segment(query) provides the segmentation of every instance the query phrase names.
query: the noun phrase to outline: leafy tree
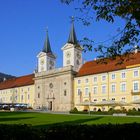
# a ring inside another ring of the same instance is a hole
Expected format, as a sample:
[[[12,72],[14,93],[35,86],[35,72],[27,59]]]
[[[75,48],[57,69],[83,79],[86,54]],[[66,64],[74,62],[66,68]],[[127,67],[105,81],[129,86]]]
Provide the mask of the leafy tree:
[[[140,37],[140,0],[78,0],[77,1],[79,5],[77,9],[81,12],[82,12],[84,16],[83,17],[79,17],[77,18],[81,19],[84,24],[88,26],[92,21],[93,23],[93,15],[96,14],[96,21],[98,21],[102,19],[107,21],[108,22],[112,23],[114,22],[116,17],[120,17],[122,19],[126,21],[123,29],[119,31],[119,33],[112,38],[112,43],[108,46],[102,45],[98,45],[95,49],[94,41],[87,38],[88,37],[83,38],[82,42],[85,50],[90,50],[94,49],[96,52],[100,52],[99,58],[100,57],[101,58],[107,57],[116,58],[116,56],[121,56],[123,52],[126,55],[133,51],[134,49],[139,49]],[[66,4],[68,5],[76,0],[61,0],[61,2]],[[133,47],[137,45],[137,48]]]

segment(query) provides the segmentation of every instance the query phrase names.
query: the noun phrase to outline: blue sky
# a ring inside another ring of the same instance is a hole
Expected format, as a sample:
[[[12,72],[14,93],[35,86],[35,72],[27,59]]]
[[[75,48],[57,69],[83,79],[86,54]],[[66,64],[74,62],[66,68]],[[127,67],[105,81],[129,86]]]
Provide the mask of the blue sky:
[[[36,57],[43,47],[45,37],[46,33],[46,28],[48,28],[50,41],[53,52],[57,55],[57,67],[62,67],[62,53],[61,48],[67,41],[70,29],[70,16],[78,16],[81,14],[73,8],[77,6],[75,2],[69,6],[63,4],[58,0],[0,0],[0,72],[2,72],[13,75],[18,76],[29,74],[33,72],[35,68],[37,63],[37,59]],[[108,23],[104,21],[97,22],[93,22],[91,26],[87,27],[83,26],[81,22],[75,22],[75,26],[77,37],[79,40],[86,36],[93,39],[96,42],[101,42],[107,39],[116,34],[117,28],[123,26],[124,22],[119,19],[116,20],[118,21],[113,24]],[[94,59],[96,56],[95,52],[88,52],[83,54],[84,60],[88,61]],[[111,42],[106,42],[109,43]]]

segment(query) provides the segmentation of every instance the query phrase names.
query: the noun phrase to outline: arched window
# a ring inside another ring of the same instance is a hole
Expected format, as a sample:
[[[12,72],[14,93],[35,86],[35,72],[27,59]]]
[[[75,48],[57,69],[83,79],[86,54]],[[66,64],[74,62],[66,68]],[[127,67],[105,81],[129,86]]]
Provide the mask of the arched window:
[[[38,93],[38,98],[40,98],[40,93]]]
[[[65,89],[64,91],[64,96],[68,95],[67,94],[67,91]]]

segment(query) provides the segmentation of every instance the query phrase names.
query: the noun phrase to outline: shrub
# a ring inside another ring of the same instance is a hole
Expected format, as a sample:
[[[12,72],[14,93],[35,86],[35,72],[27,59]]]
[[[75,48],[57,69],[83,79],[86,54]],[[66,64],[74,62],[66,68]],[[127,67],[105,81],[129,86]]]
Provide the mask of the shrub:
[[[133,109],[129,109],[127,113],[127,115],[140,115],[140,111],[139,110],[137,111],[134,107]]]
[[[29,140],[27,139],[36,140],[50,140],[54,139],[69,140],[88,140],[93,139],[97,140],[104,139],[113,140],[111,139],[117,140],[121,140],[138,139],[139,135],[140,128],[140,124],[136,123],[132,123],[134,124],[109,124],[91,125],[87,125],[65,124],[49,126],[46,128],[34,128],[33,126],[29,125],[7,125],[1,124],[0,127],[0,138],[3,140]]]
[[[136,108],[133,108],[132,111],[137,111]]]
[[[69,112],[72,113],[77,113],[78,111],[79,110],[75,107]]]
[[[36,129],[29,125],[9,125],[1,124],[0,127],[0,138],[3,140],[20,140],[35,139],[40,139],[43,135],[43,134],[40,129]]]
[[[137,139],[137,137],[139,137],[140,124],[139,124],[133,123],[135,124],[118,124],[114,125],[112,124],[105,125],[107,124],[97,125],[67,125],[55,126],[50,128],[46,130],[45,137],[50,140],[53,139],[58,139],[75,140],[88,140],[93,139],[97,140],[104,139],[113,140],[111,139],[118,140]]]

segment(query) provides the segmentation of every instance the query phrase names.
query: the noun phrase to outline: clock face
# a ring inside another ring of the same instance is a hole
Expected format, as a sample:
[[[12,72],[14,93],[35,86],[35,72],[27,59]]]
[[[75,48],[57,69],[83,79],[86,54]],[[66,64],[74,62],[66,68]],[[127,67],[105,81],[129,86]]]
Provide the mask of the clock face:
[[[72,54],[68,51],[66,54],[66,56],[68,59],[71,55]]]

